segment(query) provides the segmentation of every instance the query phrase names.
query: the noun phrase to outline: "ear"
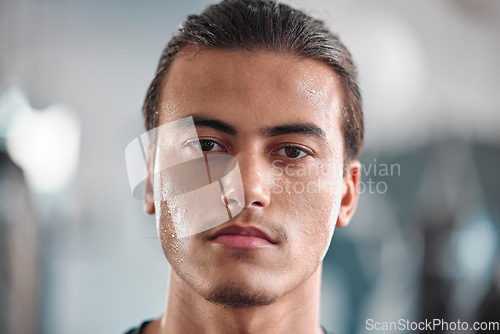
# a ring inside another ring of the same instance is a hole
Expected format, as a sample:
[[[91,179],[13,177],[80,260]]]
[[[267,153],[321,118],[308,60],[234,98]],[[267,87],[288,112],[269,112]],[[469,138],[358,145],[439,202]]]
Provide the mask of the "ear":
[[[356,208],[359,196],[359,186],[361,170],[361,165],[358,160],[354,160],[349,162],[344,176],[343,183],[342,196],[340,208],[336,226],[340,228],[344,227],[348,225],[350,220],[354,213]]]
[[[152,154],[153,153],[151,149],[147,150],[148,160],[147,165],[148,171],[148,175],[145,181],[145,192],[144,207],[144,211],[149,214],[155,214],[154,199],[154,186],[153,188],[154,180],[154,166]]]

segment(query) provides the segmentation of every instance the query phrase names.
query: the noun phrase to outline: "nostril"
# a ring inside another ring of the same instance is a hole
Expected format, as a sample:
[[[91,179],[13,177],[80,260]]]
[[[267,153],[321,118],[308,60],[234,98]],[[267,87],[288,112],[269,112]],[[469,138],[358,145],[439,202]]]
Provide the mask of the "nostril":
[[[257,201],[254,201],[252,204],[252,206],[260,207],[264,207],[264,206],[261,202]]]

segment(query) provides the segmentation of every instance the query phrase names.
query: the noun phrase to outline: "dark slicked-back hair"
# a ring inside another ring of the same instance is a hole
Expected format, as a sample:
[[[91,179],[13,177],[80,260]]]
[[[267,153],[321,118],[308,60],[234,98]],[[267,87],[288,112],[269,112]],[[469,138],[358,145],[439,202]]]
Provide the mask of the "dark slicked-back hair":
[[[316,59],[329,65],[339,77],[344,90],[342,119],[345,145],[345,156],[348,161],[357,157],[362,145],[364,128],[361,97],[357,82],[357,72],[349,52],[336,35],[330,32],[324,23],[284,4],[271,0],[224,0],[219,3],[209,6],[199,15],[189,15],[175,33],[162,53],[155,76],[148,90],[143,109],[146,128],[150,130],[158,125],[159,109],[163,80],[171,63],[183,47],[191,46],[254,51],[263,50],[275,52],[279,54],[292,54],[303,57]]]

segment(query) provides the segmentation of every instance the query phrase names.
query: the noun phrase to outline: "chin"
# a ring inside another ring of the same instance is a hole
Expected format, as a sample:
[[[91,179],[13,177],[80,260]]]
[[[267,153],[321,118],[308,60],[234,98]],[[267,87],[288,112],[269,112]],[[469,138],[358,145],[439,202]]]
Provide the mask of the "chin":
[[[280,297],[279,293],[270,291],[261,287],[250,287],[248,283],[235,280],[231,280],[212,287],[208,293],[201,295],[208,301],[227,307],[239,307],[243,308],[248,307],[264,306],[272,304]]]

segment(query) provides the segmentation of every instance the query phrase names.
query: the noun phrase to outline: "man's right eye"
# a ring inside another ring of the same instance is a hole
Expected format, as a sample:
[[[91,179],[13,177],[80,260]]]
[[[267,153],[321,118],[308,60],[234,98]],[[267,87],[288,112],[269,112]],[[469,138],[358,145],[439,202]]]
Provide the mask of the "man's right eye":
[[[185,144],[188,146],[190,146],[198,150],[200,150],[204,152],[226,152],[225,148],[223,146],[212,140],[204,139],[200,139],[198,140],[194,140]]]

